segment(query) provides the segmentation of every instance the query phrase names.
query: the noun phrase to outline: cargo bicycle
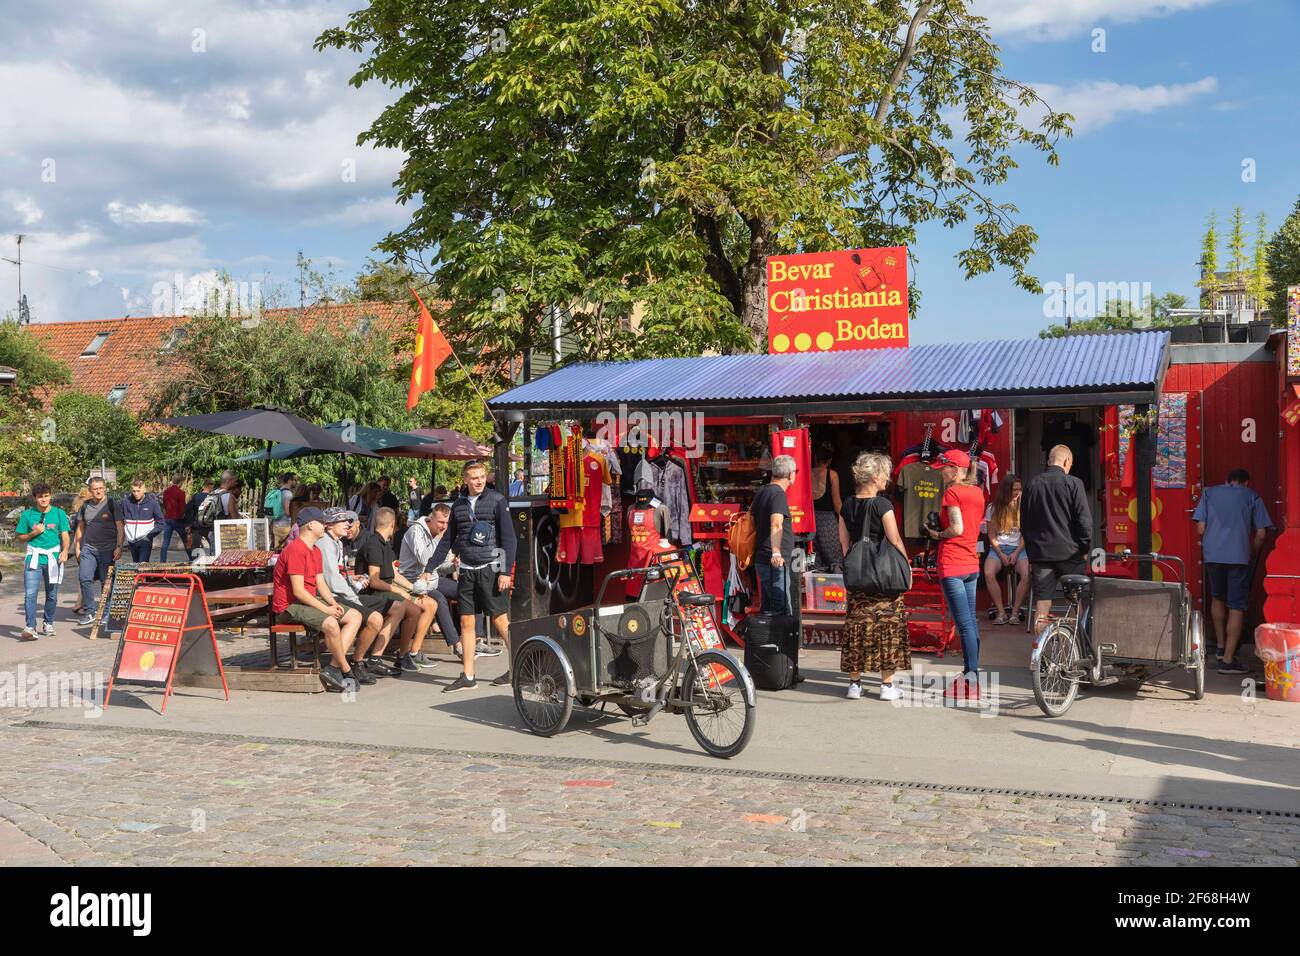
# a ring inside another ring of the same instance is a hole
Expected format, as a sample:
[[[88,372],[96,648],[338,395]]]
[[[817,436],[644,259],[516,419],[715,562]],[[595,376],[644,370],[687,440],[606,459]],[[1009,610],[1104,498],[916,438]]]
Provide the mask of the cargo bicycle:
[[[1067,603],[1066,613],[1050,622],[1034,642],[1030,665],[1034,698],[1047,717],[1060,717],[1070,709],[1083,683],[1096,687],[1112,685],[1122,679],[1148,680],[1174,669],[1192,671],[1194,699],[1203,699],[1206,667],[1202,614],[1194,609],[1186,585],[1184,564],[1177,556],[1156,553],[1140,555],[1124,552],[1104,555],[1106,560],[1126,564],[1144,559],[1177,571],[1177,581],[1152,581],[1092,575],[1065,575],[1059,580]]]
[[[704,592],[683,548],[654,556],[649,567],[615,572],[605,578],[594,606],[530,621],[527,626],[533,635],[522,641],[512,659],[512,682],[517,711],[530,731],[546,738],[561,732],[569,722],[575,703],[590,708],[612,705],[632,719],[634,726],[644,726],[660,713],[683,715],[694,739],[708,755],[727,759],[743,751],[754,731],[756,696],[753,681],[741,662],[708,636],[718,634],[713,615],[715,596]],[[620,605],[604,606],[604,598],[611,585],[643,581],[639,596]]]

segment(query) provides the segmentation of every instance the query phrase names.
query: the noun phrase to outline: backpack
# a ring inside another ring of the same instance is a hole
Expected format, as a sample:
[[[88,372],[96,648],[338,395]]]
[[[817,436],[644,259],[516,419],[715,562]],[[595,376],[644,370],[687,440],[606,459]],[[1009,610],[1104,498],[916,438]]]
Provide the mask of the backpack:
[[[210,530],[214,528],[215,521],[223,515],[221,504],[222,492],[213,492],[207,496],[199,507],[195,517],[195,526],[201,529]]]
[[[744,570],[751,566],[757,543],[757,535],[752,513],[748,511],[741,511],[732,515],[727,524],[727,539],[729,549],[739,569]]]
[[[282,494],[282,489],[277,487],[270,490],[264,499],[263,506],[264,510],[270,514],[272,518],[278,520],[284,516]]]

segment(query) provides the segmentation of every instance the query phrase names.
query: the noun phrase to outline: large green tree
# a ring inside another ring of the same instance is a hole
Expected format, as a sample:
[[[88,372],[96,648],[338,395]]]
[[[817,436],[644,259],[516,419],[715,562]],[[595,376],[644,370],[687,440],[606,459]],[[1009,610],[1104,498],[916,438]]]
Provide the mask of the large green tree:
[[[1038,334],[1040,338],[1053,338],[1088,332],[1162,328],[1195,323],[1197,319],[1193,316],[1175,316],[1171,314],[1172,310],[1186,309],[1188,299],[1180,294],[1171,292],[1152,298],[1148,296],[1140,303],[1124,300],[1109,300],[1105,302],[1099,315],[1085,319],[1075,319],[1068,327],[1063,324],[1052,324]]]
[[[1287,322],[1287,309],[1286,298],[1288,286],[1300,285],[1300,199],[1298,199],[1290,213],[1270,240],[1266,257],[1270,284],[1270,314],[1273,324],[1280,327]]]
[[[376,0],[318,38],[317,48],[348,48],[366,53],[353,82],[382,81],[400,94],[358,139],[407,153],[397,184],[400,201],[412,205],[410,224],[382,240],[380,252],[432,274],[454,306],[448,328],[459,347],[501,362],[524,347],[547,347],[547,307],[560,307],[582,358],[750,349],[765,330],[764,261],[769,254],[913,242],[921,223],[970,224],[970,243],[958,256],[967,277],[1005,267],[1021,288],[1041,291],[1027,267],[1037,236],[1001,194],[1022,146],[1056,164],[1055,141],[1068,133],[1070,116],[1051,110],[1033,90],[1006,77],[985,21],[972,13],[970,0],[540,0],[485,5],[471,0]]]

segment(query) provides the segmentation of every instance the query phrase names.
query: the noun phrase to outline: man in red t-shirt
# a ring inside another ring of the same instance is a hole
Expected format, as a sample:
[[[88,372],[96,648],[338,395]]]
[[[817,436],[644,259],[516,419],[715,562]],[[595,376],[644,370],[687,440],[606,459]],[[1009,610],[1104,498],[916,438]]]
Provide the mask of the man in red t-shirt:
[[[181,486],[182,477],[178,475],[172,478],[172,482],[162,495],[162,501],[165,523],[162,539],[162,562],[166,562],[169,544],[173,534],[178,536],[182,546],[185,550],[187,559],[192,561],[193,557],[187,538],[187,529],[184,520],[184,515],[187,498],[185,492]]]
[[[298,513],[299,537],[287,544],[278,556],[273,575],[272,612],[276,623],[299,623],[309,630],[321,633],[331,656],[331,663],[322,667],[320,677],[327,690],[356,692],[360,682],[352,675],[348,652],[362,624],[362,614],[354,608],[348,608],[336,601],[324,579],[322,556],[315,544],[325,532],[324,514],[318,508],[304,507]]]

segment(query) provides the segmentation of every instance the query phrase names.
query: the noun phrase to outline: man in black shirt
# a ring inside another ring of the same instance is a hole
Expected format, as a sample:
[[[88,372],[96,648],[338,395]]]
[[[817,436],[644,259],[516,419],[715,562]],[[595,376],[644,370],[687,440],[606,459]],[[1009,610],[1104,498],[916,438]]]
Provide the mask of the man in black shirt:
[[[437,571],[451,551],[459,557],[458,599],[464,672],[444,692],[475,688],[474,663],[476,641],[475,616],[486,611],[503,643],[509,649],[509,606],[516,542],[506,497],[487,488],[488,471],[482,462],[470,461],[464,467],[465,494],[454,500],[447,529],[426,566],[427,570]],[[492,682],[494,686],[508,684],[511,676],[509,670]]]
[[[1049,450],[1047,469],[1025,485],[1021,503],[1021,531],[1032,571],[1036,621],[1040,632],[1046,624],[1059,578],[1067,574],[1084,574],[1088,571],[1086,559],[1092,544],[1092,516],[1083,482],[1069,473],[1074,460],[1069,447],[1058,445]]]
[[[757,537],[753,562],[760,585],[761,597],[760,611],[784,615],[790,613],[787,583],[787,564],[795,551],[787,491],[792,483],[797,470],[794,458],[788,455],[778,455],[772,462],[772,481],[757,492],[751,505],[751,512]]]
[[[419,670],[412,657],[412,645],[416,638],[422,639],[434,617],[436,606],[432,600],[412,594],[413,584],[398,571],[398,558],[392,542],[396,524],[396,513],[391,509],[382,507],[377,510],[375,531],[366,535],[357,551],[355,572],[368,576],[368,583],[362,594],[377,594],[389,599],[380,612],[396,624],[400,619],[401,639],[397,656],[397,666],[404,672],[413,673]],[[397,616],[397,606],[401,607],[401,615]]]

